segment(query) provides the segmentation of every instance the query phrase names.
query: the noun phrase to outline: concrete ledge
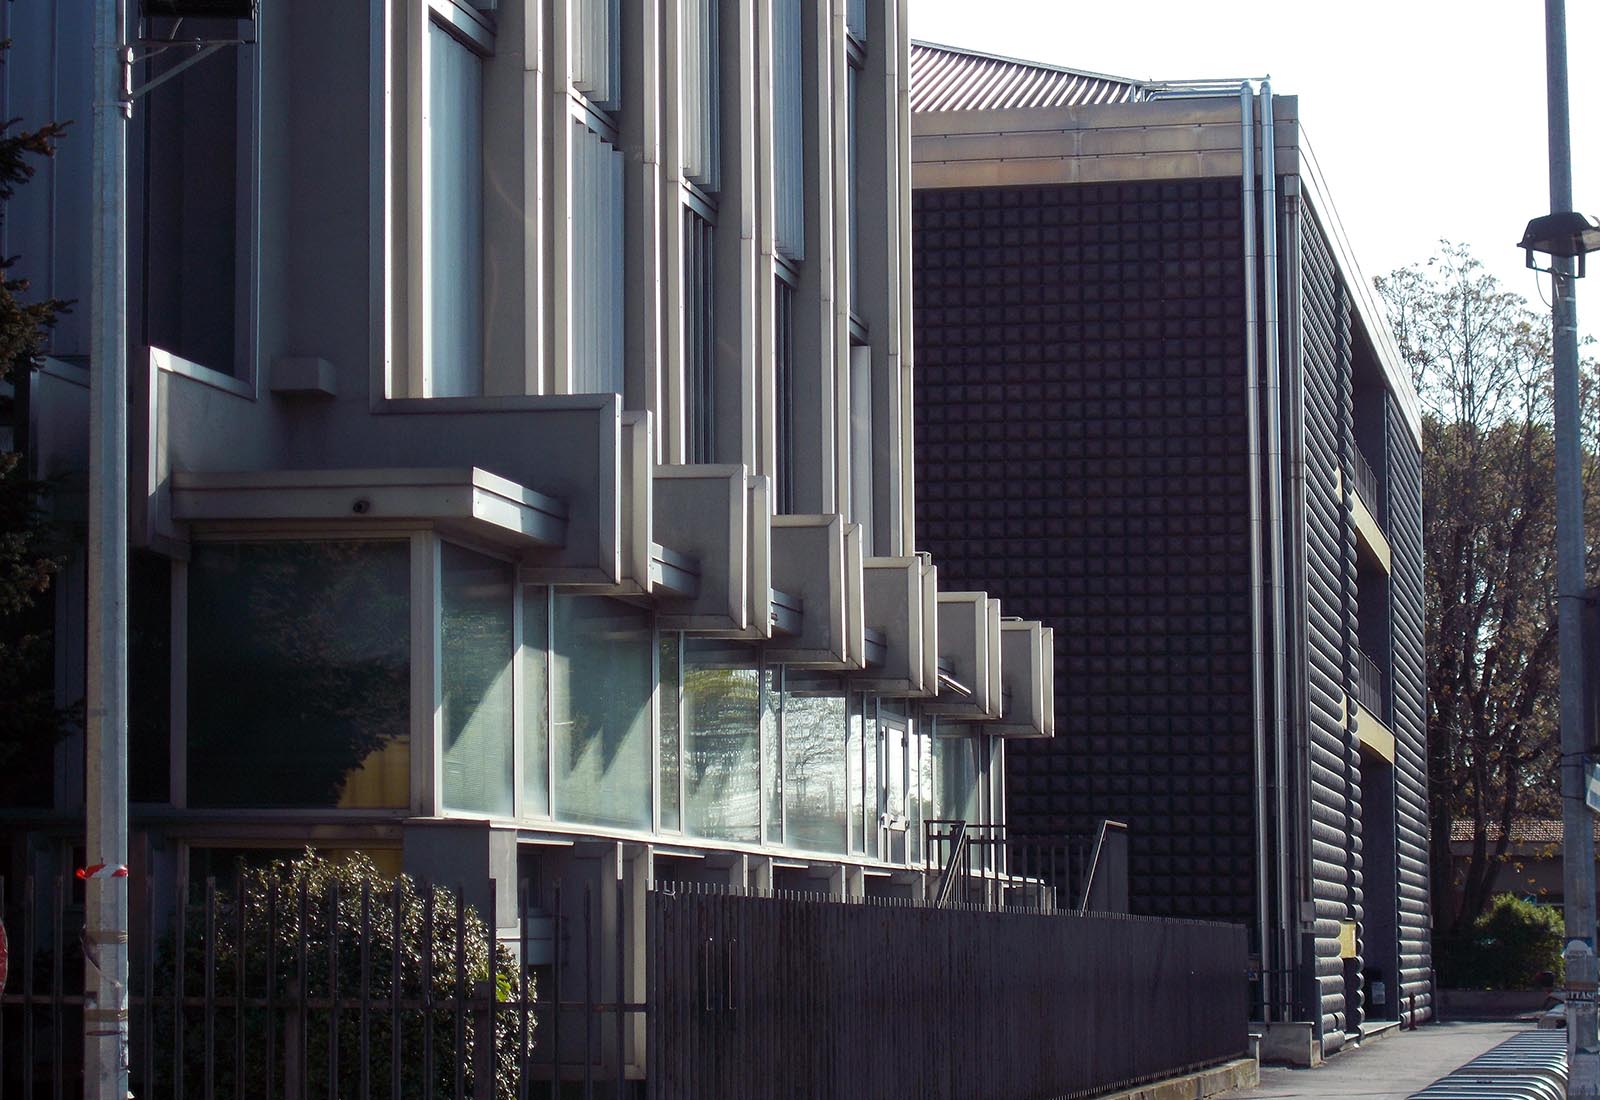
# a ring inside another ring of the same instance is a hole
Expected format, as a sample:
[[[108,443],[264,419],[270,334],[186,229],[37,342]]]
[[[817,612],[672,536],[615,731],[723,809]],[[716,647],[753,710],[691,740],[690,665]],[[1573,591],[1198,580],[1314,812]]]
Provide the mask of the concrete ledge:
[[[1197,1100],[1235,1089],[1256,1087],[1260,1081],[1259,1063],[1254,1058],[1241,1058],[1202,1070],[1106,1095],[1098,1100]]]
[[[1356,1046],[1363,1046],[1368,1045],[1399,1031],[1402,1023],[1396,1020],[1385,1020],[1383,1021],[1365,1021],[1354,1041]]]
[[[1285,1064],[1300,1068],[1314,1068],[1323,1062],[1323,1049],[1321,1040],[1316,1037],[1316,1026],[1310,1022],[1275,1022],[1266,1025],[1260,1036],[1260,1058],[1262,1062]]]

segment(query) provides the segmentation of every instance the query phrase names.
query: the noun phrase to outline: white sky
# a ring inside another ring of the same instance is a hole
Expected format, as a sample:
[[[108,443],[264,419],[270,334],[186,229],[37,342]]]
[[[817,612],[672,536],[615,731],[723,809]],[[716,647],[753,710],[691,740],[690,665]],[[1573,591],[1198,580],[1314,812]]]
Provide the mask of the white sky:
[[[1515,246],[1528,219],[1549,211],[1543,4],[1540,0],[1346,0],[1336,5],[1294,0],[1096,0],[910,0],[912,37],[1122,76],[1163,79],[1270,76],[1275,93],[1300,96],[1300,117],[1361,267],[1369,278],[1428,258],[1441,236],[1464,242],[1502,282],[1541,309],[1540,287]],[[1600,1],[1568,0],[1567,15],[1575,209],[1600,217]],[[1577,286],[1580,330],[1600,337],[1600,255],[1595,255],[1589,277]]]

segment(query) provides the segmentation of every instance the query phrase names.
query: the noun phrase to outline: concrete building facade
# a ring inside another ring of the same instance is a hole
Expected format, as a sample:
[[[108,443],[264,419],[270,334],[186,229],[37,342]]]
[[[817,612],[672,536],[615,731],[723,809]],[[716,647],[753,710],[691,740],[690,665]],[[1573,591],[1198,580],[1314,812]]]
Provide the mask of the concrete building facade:
[[[1056,623],[1057,738],[1016,750],[1007,761],[1012,831],[1071,830],[1100,815],[1128,822],[1134,911],[1248,923],[1259,970],[1256,1011],[1271,1035],[1308,1060],[1358,1037],[1366,1020],[1426,1019],[1431,1011],[1423,663],[1419,416],[1416,397],[1379,308],[1347,245],[1292,99],[1249,84],[1161,85],[917,43],[912,50],[913,207],[919,534],[960,584],[1004,586],[1013,606]]]
[[[224,874],[233,860],[303,847],[366,851],[383,866],[462,886],[504,932],[515,925],[514,883],[626,883],[629,903],[602,916],[628,936],[630,996],[643,990],[642,892],[661,880],[921,898],[926,885],[923,821],[941,817],[1003,824],[1007,740],[1052,734],[1052,630],[1008,617],[990,593],[949,588],[913,537],[908,66],[905,4],[892,0],[384,0],[338,3],[264,2],[255,21],[137,19],[136,84],[161,78],[205,39],[224,46],[137,100],[129,128],[133,864],[141,880]],[[4,117],[76,120],[57,153],[6,207],[3,245],[43,294],[77,300],[12,409],[34,474],[66,480],[50,507],[81,535],[89,354],[89,15],[81,4],[44,1],[0,8]],[[74,738],[29,763],[33,806],[7,806],[7,874],[70,869],[82,819],[82,740]],[[82,698],[82,545],[54,587],[59,699]]]

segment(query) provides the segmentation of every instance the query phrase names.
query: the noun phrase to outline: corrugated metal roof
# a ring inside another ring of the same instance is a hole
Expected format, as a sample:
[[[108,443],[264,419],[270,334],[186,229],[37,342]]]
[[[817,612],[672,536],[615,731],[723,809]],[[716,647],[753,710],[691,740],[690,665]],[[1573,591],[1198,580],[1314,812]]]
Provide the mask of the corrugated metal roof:
[[[971,110],[1070,106],[1141,101],[1149,97],[1146,82],[924,42],[911,43],[911,109],[913,113]]]

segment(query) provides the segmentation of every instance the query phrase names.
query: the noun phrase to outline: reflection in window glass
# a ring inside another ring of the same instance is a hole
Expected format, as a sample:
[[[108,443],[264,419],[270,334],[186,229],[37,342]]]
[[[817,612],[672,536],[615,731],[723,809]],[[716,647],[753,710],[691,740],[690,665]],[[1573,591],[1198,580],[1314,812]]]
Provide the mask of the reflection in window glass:
[[[857,719],[860,723],[864,767],[863,790],[866,802],[864,810],[866,854],[875,858],[879,855],[880,815],[884,809],[880,787],[880,742],[875,703],[864,696],[861,701],[861,712]]]
[[[654,629],[649,612],[600,596],[557,595],[554,601],[554,642],[551,682],[554,715],[555,817],[564,821],[646,830],[651,826],[651,700],[653,695]]]
[[[846,776],[848,799],[847,811],[849,820],[849,849],[853,854],[865,851],[864,826],[864,814],[867,801],[863,785],[864,769],[864,730],[859,697],[848,699],[847,761]]]
[[[782,743],[783,667],[774,665],[763,670],[761,701],[761,782],[766,818],[765,838],[768,843],[781,844],[783,839]]]
[[[685,638],[683,656],[683,709],[685,828],[692,836],[760,842],[760,792],[753,780],[757,770],[757,734],[760,692],[755,651],[706,640]]]
[[[483,62],[477,53],[436,22],[429,21],[429,135],[431,187],[430,236],[431,345],[428,349],[432,396],[472,395],[482,392],[483,327]]]
[[[521,732],[523,747],[523,780],[524,814],[546,816],[549,809],[549,588],[530,585],[523,590],[522,627],[523,706],[521,713]]]
[[[840,694],[811,694],[792,690],[785,693],[783,713],[784,795],[787,846],[813,851],[843,854],[846,850],[846,779],[845,746],[848,727],[844,697]]]
[[[907,731],[901,721],[884,721],[879,724],[884,748],[883,775],[884,812],[886,817],[888,845],[882,856],[889,862],[904,863],[906,858],[906,826],[908,818],[907,789]]]
[[[189,566],[188,789],[191,806],[402,808],[409,803],[409,544],[402,541],[278,541],[259,543],[196,543]]]
[[[937,758],[938,788],[937,816],[944,819],[957,819],[972,823],[979,823],[979,797],[977,779],[977,741],[972,737],[952,734],[938,736],[934,743]]]
[[[677,831],[682,829],[680,778],[680,653],[682,634],[674,632],[663,632],[659,643],[660,723],[659,773],[661,786],[660,821],[662,830]]]
[[[514,627],[513,618],[514,566],[444,542],[441,549],[441,712],[444,758],[443,791],[446,808],[508,816],[513,812],[513,685]]]

